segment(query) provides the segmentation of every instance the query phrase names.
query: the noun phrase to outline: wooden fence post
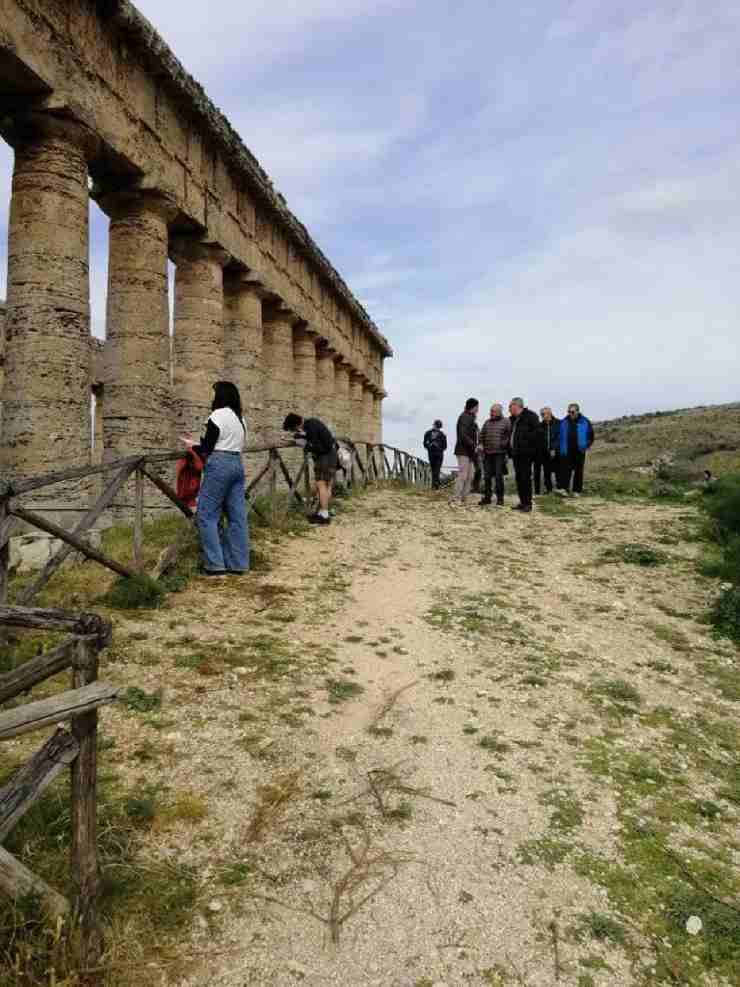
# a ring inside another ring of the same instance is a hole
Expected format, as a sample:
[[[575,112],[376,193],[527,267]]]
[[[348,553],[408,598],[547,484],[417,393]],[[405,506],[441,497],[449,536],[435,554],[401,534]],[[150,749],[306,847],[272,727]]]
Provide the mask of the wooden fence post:
[[[277,513],[276,494],[277,496],[277,453],[275,449],[270,449],[269,456],[270,467],[269,476],[269,489],[271,505],[271,520],[274,524]]]
[[[72,879],[76,894],[76,915],[80,925],[81,943],[80,943],[82,970],[91,971],[83,982],[92,985],[100,982],[100,978],[95,972],[102,954],[102,936],[97,913],[97,900],[99,888],[99,873],[97,853],[97,735],[98,713],[94,710],[72,719],[71,732],[79,746],[79,753],[71,767],[71,828],[72,832],[71,853]],[[73,688],[81,688],[97,681],[98,665],[98,643],[84,638],[77,643],[73,675]]]
[[[138,571],[143,571],[143,535],[144,513],[144,476],[141,469],[137,469],[135,476],[135,509],[133,533],[133,550],[134,568]]]

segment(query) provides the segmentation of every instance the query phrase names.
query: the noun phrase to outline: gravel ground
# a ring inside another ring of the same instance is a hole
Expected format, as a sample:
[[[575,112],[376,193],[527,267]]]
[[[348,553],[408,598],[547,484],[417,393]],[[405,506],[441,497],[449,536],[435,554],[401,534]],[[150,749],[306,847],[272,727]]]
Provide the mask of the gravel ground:
[[[443,497],[377,490],[352,506],[333,526],[282,543],[272,558],[272,571],[238,582],[197,581],[176,603],[176,609],[145,624],[144,663],[131,671],[131,680],[150,688],[162,683],[162,663],[170,661],[165,695],[167,778],[174,788],[198,793],[209,807],[205,821],[150,834],[152,852],[178,855],[199,865],[204,889],[183,975],[163,974],[162,982],[187,987],[305,984],[309,987],[456,987],[462,985],[643,985],[628,951],[574,934],[580,916],[611,911],[605,890],[577,870],[568,848],[590,850],[607,858],[617,855],[620,826],[615,793],[585,769],[582,751],[606,726],[590,690],[604,678],[626,680],[648,705],[692,714],[698,701],[722,704],[706,681],[693,682],[687,647],[710,649],[732,661],[731,653],[685,616],[703,612],[711,589],[693,576],[694,545],[672,537],[683,516],[675,507],[582,501],[562,507],[563,515],[448,507]],[[599,563],[604,549],[626,542],[657,544],[671,559],[661,568]],[[238,650],[257,634],[268,651],[279,637],[288,658],[268,675]],[[231,658],[199,675],[172,662],[179,652],[208,644]],[[621,743],[650,748],[650,732],[635,727]],[[112,713],[116,735],[127,721]],[[187,630],[198,643],[177,640]]]

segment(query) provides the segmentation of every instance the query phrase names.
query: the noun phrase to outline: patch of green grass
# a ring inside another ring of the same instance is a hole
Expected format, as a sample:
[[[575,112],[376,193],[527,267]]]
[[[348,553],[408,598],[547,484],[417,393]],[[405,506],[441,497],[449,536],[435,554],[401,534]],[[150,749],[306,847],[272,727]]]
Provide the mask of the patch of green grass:
[[[363,686],[349,679],[327,678],[325,684],[328,695],[328,701],[333,704],[338,704],[358,696],[365,691]]]
[[[541,837],[528,840],[520,844],[516,849],[517,857],[520,863],[530,866],[541,864],[550,869],[564,861],[573,849],[572,843],[557,836],[547,834]]]
[[[119,699],[120,703],[127,709],[132,712],[143,713],[149,713],[159,709],[161,706],[162,699],[161,692],[149,693],[136,686],[129,687],[120,694]]]
[[[124,610],[147,609],[158,609],[164,601],[166,594],[165,587],[160,583],[143,574],[137,574],[131,577],[123,577],[113,584],[108,591],[99,597],[97,602],[111,608]]]
[[[740,645],[740,585],[733,585],[722,589],[710,613],[710,618],[717,636],[728,638]]]
[[[386,818],[398,821],[409,821],[413,816],[413,807],[411,803],[407,801],[402,801],[397,805],[389,810],[385,813]]]
[[[104,939],[118,965],[108,972],[104,961],[103,971],[108,983],[135,983],[148,987],[155,982],[141,966],[142,951],[156,952],[179,941],[191,924],[200,891],[195,868],[174,858],[162,858],[149,850],[143,833],[156,821],[160,803],[154,788],[139,789],[136,793],[124,793],[110,774],[100,773],[98,793],[98,851],[101,869],[100,908]],[[77,936],[71,928],[50,929],[36,899],[0,901],[0,983],[10,985],[77,984],[80,971]],[[19,822],[6,841],[7,849],[54,888],[72,899],[74,893],[69,866],[71,833],[69,780],[61,777],[48,789]]]
[[[592,911],[580,915],[573,931],[574,936],[578,942],[587,937],[594,940],[620,946],[626,945],[627,939],[627,932],[625,926],[607,913]]]
[[[497,753],[501,754],[511,751],[511,746],[506,742],[500,740],[496,734],[487,734],[479,740],[478,745],[485,750],[491,753]]]
[[[639,707],[642,702],[642,698],[638,690],[623,679],[616,678],[595,683],[591,688],[591,694],[595,696],[602,696],[610,700],[619,707]]]
[[[648,626],[652,631],[656,638],[662,642],[669,644],[675,651],[684,652],[690,650],[690,641],[686,634],[680,629],[675,628],[671,625],[648,622]]]
[[[627,543],[606,549],[601,556],[601,562],[620,562],[645,567],[661,565],[666,563],[670,560],[666,554],[649,546],[637,543]]]
[[[583,809],[577,797],[570,791],[559,789],[550,789],[541,795],[538,800],[541,804],[552,808],[552,813],[550,818],[549,827],[561,833],[571,832],[580,827],[584,819]]]

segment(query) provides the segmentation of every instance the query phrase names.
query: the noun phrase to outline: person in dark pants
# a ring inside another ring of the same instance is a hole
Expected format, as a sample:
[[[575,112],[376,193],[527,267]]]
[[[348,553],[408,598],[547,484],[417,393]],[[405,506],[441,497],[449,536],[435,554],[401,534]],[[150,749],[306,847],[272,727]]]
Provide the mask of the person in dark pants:
[[[543,407],[540,413],[540,421],[538,429],[537,456],[534,465],[534,491],[537,496],[541,493],[541,484],[543,476],[546,493],[553,493],[553,475],[558,486],[559,466],[558,458],[559,452],[559,437],[560,423],[553,415],[551,407]]]
[[[511,423],[503,416],[501,404],[496,403],[491,407],[489,419],[483,425],[480,432],[480,444],[482,449],[485,481],[484,496],[480,502],[480,506],[489,506],[492,502],[492,486],[495,478],[496,506],[503,506],[504,500],[504,477],[511,433]]]
[[[578,403],[573,403],[568,406],[568,415],[560,422],[560,481],[558,493],[566,497],[571,490],[571,480],[573,496],[580,496],[583,490],[584,471],[586,454],[594,442],[594,431],[591,422],[581,414]]]
[[[447,448],[447,439],[443,430],[443,424],[441,420],[435,420],[432,428],[426,432],[423,441],[424,447],[427,451],[432,475],[432,489],[440,489],[440,473],[444,458],[444,454]]]
[[[511,420],[511,435],[510,446],[519,498],[519,504],[511,509],[527,513],[532,511],[532,468],[537,452],[537,434],[539,426],[538,416],[524,405],[523,399],[517,397],[512,399],[509,405]]]
[[[330,524],[329,506],[332,492],[332,488],[339,462],[337,451],[337,444],[332,433],[322,421],[316,418],[305,418],[294,412],[287,415],[282,426],[284,431],[292,433],[297,445],[303,448],[314,457],[314,473],[319,502],[319,509],[308,517],[308,522],[321,526]]]

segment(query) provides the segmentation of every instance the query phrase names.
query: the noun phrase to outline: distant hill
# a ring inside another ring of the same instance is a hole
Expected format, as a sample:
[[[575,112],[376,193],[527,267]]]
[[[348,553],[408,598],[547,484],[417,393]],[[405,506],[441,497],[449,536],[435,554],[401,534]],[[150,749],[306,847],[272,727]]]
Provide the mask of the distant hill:
[[[740,401],[730,404],[661,411],[639,415],[625,416],[595,424],[597,440],[589,457],[588,471],[592,475],[606,476],[649,465],[661,456],[670,455],[699,474],[707,467],[716,475],[740,469]]]

